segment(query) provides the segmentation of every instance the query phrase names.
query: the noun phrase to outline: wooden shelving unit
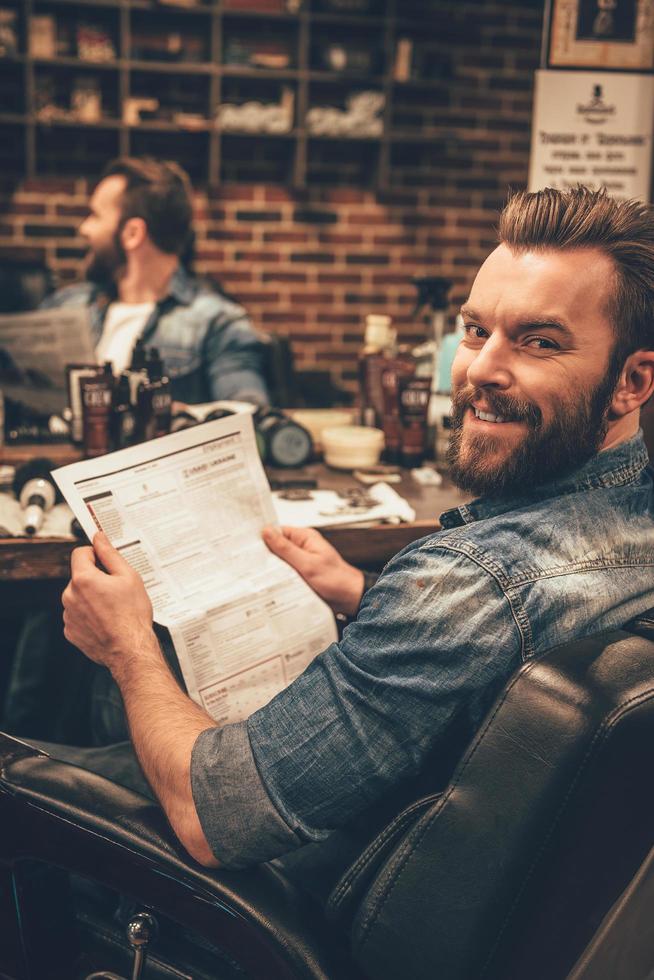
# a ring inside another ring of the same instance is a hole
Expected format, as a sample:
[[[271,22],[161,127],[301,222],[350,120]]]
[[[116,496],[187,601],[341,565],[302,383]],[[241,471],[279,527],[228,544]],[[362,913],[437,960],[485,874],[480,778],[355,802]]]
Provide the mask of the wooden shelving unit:
[[[316,179],[329,180],[329,163],[322,158],[345,160],[367,186],[387,187],[392,183],[392,147],[401,139],[425,140],[419,129],[393,131],[393,103],[398,91],[425,90],[440,84],[431,78],[395,79],[398,43],[404,37],[420,38],[435,27],[418,18],[396,17],[396,0],[369,0],[369,11],[337,12],[328,8],[339,0],[305,0],[298,12],[270,12],[232,9],[230,1],[190,5],[144,0],[3,0],[3,7],[15,10],[19,46],[16,54],[0,58],[0,89],[13,93],[9,100],[0,99],[0,140],[22,140],[22,160],[27,176],[74,174],[94,175],[96,165],[116,154],[166,152],[188,167],[193,178],[212,185],[224,179],[262,179],[269,158],[270,179],[302,187]],[[307,123],[307,112],[317,106],[343,107],[348,95],[369,89],[385,96],[380,135],[315,133]],[[220,105],[252,101],[279,103],[285,87],[293,92],[293,120],[288,132],[275,133],[222,130],[216,118]],[[82,24],[100,25],[110,37],[116,56],[106,61],[84,60],[74,51],[76,26]],[[36,56],[30,46],[30,24],[38,15],[54,16],[61,38],[69,37],[53,57]],[[84,120],[70,110],[70,91],[79,79],[91,78],[101,94],[102,118]],[[157,97],[161,107],[136,125],[125,119],[124,109],[128,99]],[[288,63],[278,68],[253,65],[247,61],[257,55],[259,45],[262,52],[288,52]],[[323,51],[340,49],[345,62],[341,71],[327,68]],[[356,67],[348,71],[347,61],[353,50]],[[370,70],[361,68],[367,58]]]

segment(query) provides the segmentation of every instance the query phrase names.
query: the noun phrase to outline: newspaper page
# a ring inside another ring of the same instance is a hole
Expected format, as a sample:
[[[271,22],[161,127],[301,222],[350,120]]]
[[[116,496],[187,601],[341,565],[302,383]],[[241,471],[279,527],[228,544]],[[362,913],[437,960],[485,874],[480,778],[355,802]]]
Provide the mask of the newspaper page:
[[[91,336],[88,310],[84,308],[42,310],[29,313],[0,315],[0,387],[5,395],[28,405],[35,410],[47,413],[60,413],[67,404],[66,377],[66,363],[94,363],[96,359]]]
[[[242,720],[269,700],[304,670],[312,658],[336,638],[335,620],[329,608],[288,565],[270,553],[260,537],[264,525],[277,523],[269,487],[257,450],[251,414],[239,413],[108,455],[63,467],[52,473],[62,492],[90,539],[100,527],[120,553],[140,575],[153,604],[155,620],[169,629],[190,696],[205,708],[220,725]]]

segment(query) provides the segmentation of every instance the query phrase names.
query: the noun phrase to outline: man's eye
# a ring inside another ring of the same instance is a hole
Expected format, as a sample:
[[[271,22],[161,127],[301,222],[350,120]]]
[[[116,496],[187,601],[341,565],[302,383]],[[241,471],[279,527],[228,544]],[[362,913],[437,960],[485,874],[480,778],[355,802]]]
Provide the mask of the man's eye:
[[[464,329],[468,339],[481,340],[486,339],[488,335],[485,329],[475,324],[465,324]]]
[[[555,350],[559,349],[558,344],[554,341],[548,338],[542,337],[531,337],[526,340],[526,346],[532,347],[541,350]]]

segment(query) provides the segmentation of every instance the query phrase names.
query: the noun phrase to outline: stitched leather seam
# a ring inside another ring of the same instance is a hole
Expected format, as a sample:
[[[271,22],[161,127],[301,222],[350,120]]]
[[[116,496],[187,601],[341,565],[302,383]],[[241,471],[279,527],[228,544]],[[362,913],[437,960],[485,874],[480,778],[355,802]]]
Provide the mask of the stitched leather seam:
[[[473,745],[455,776],[448,790],[444,793],[431,818],[425,822],[425,826],[419,834],[414,842],[407,842],[399,849],[396,864],[397,870],[395,874],[391,871],[387,872],[385,878],[392,879],[392,884],[389,890],[377,900],[378,908],[371,910],[367,918],[361,923],[361,934],[360,947],[363,948],[375,919],[381,912],[398,882],[408,858],[427,832],[432,822],[438,815],[457,787],[485,734],[507,699],[518,679],[535,667],[537,662],[533,661],[524,668],[511,682],[506,688],[502,697],[497,703],[485,726],[478,735]]]
[[[329,901],[329,905],[337,905],[345,892],[349,888],[353,878],[357,877],[358,873],[394,835],[397,829],[400,829],[414,817],[416,811],[422,809],[426,805],[436,800],[440,794],[432,794],[416,801],[399,814],[371,843],[362,853],[356,861],[345,874],[334,890]]]

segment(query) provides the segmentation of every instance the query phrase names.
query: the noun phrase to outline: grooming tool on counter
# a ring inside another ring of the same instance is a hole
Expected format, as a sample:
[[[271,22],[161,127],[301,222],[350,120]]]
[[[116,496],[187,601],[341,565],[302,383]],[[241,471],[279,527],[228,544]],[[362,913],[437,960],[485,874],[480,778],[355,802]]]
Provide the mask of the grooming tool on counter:
[[[62,499],[61,495],[51,475],[54,464],[46,458],[38,458],[30,461],[17,469],[15,474],[13,488],[16,496],[23,510],[23,526],[27,535],[32,536],[41,528],[46,511],[50,510],[54,504]]]
[[[309,431],[276,408],[258,412],[255,418],[256,436],[262,460],[268,465],[291,468],[305,465],[310,459],[313,453],[313,443]]]

